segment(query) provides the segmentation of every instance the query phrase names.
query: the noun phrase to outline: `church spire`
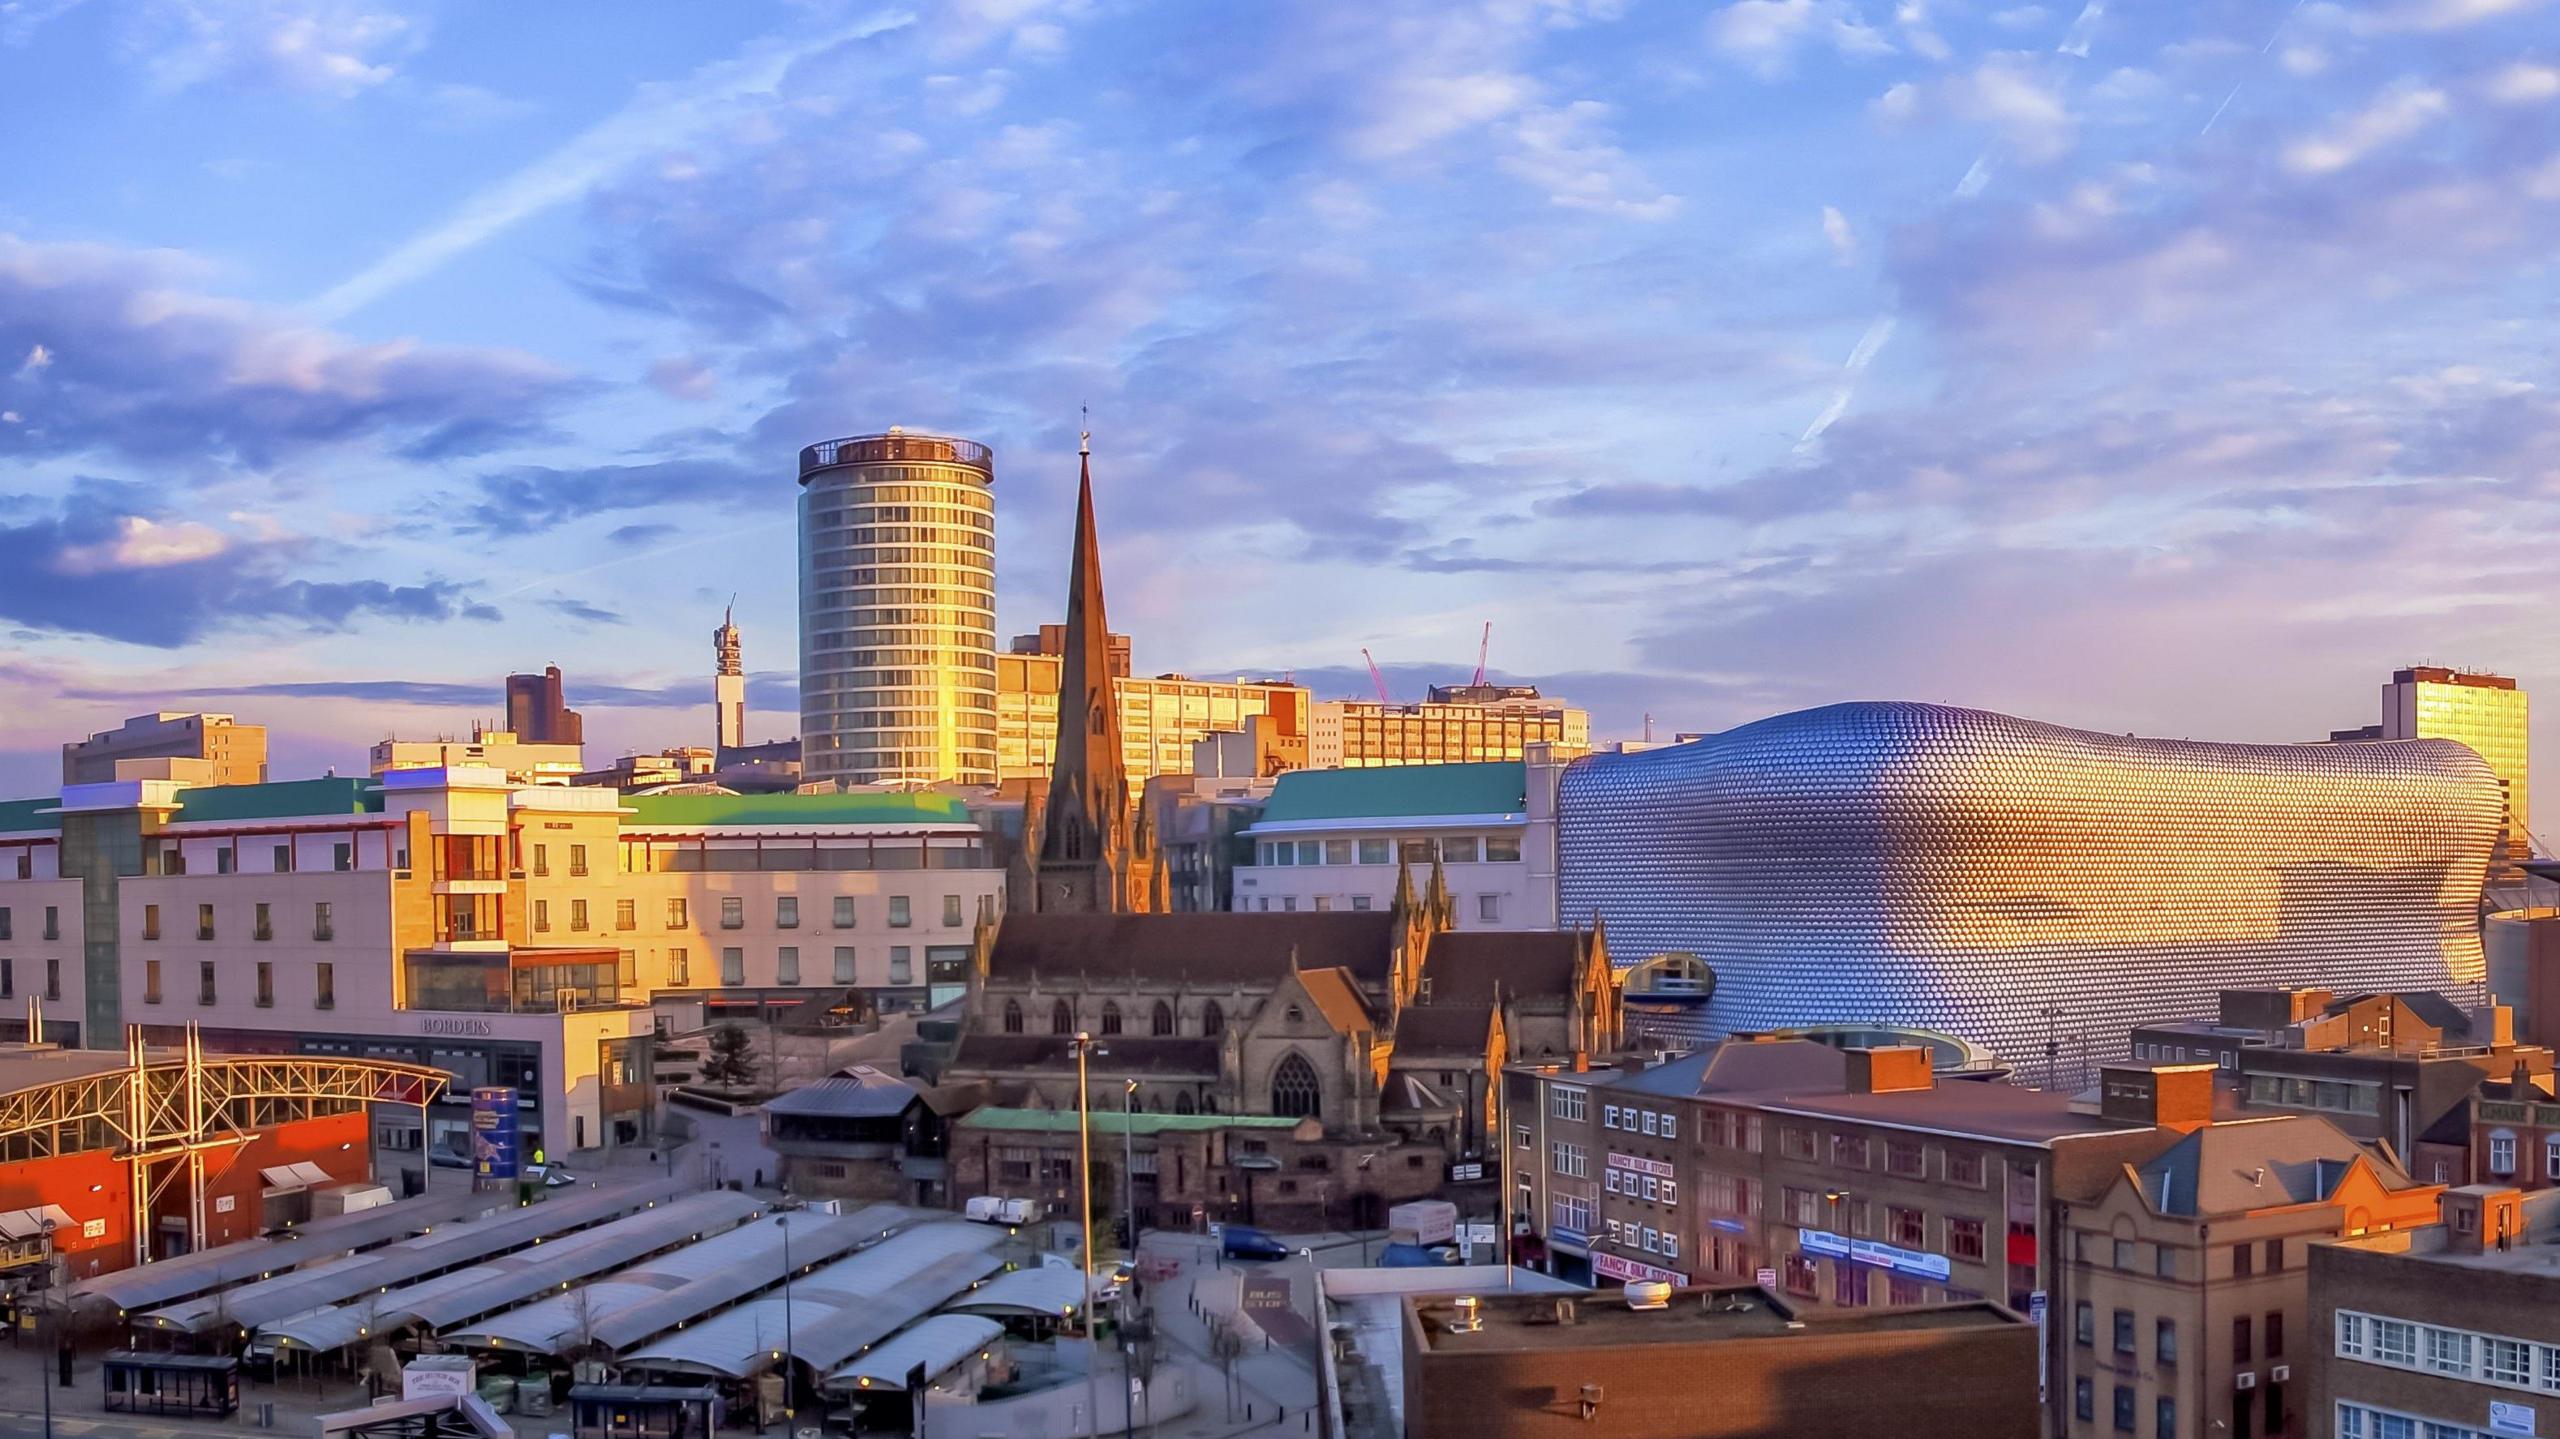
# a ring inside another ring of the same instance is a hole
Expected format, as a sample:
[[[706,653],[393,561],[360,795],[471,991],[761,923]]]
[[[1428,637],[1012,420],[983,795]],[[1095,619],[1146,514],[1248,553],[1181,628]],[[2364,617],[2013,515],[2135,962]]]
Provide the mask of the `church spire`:
[[[1080,436],[1080,476],[1065,623],[1053,765],[1040,842],[1040,908],[1119,912],[1144,905],[1145,896],[1132,893],[1133,836],[1117,695],[1114,680],[1090,470],[1090,431]]]

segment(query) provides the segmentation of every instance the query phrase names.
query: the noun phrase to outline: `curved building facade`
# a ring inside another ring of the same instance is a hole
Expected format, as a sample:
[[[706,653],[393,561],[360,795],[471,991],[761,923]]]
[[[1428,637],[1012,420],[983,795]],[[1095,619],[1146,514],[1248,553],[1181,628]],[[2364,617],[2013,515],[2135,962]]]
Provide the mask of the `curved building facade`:
[[[804,781],[994,784],[997,778],[992,452],[973,440],[892,431],[810,445],[800,455],[801,725]]]
[[[1849,703],[1779,716],[1674,747],[1581,759],[1563,773],[1559,809],[1560,916],[1569,925],[1604,919],[1613,956],[1628,966],[1669,950],[1695,953],[1713,974],[1689,1022],[1705,1034],[1856,1022],[1924,1026],[1984,1044],[2038,1076],[2052,1042],[2065,1059],[2115,1057],[2133,1020],[2210,1017],[2217,988],[2315,984],[2344,993],[2383,986],[2462,990],[2483,977],[2477,905],[2501,814],[2496,777],[2468,747],[2438,739],[2334,745],[2237,745],[2103,735],[1938,704]]]

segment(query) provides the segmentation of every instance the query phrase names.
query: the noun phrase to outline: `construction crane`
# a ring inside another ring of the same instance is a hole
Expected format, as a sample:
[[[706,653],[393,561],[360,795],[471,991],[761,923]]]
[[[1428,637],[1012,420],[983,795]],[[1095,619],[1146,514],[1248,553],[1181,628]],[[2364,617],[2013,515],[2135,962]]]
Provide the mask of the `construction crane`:
[[[1367,647],[1362,647],[1361,652],[1367,665],[1379,701],[1382,706],[1391,706],[1393,702],[1390,697],[1387,684],[1379,667]]]
[[[1471,681],[1471,686],[1480,687],[1486,683],[1486,663],[1489,652],[1489,644],[1491,623],[1488,619],[1484,624],[1480,642],[1478,662]]]

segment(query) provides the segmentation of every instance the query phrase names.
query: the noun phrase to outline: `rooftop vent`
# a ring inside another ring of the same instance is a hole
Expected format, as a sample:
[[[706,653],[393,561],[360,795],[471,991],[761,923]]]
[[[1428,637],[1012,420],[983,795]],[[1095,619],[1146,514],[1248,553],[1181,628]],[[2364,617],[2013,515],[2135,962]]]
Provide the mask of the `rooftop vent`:
[[[1626,1302],[1631,1311],[1657,1311],[1669,1308],[1672,1286],[1664,1281],[1639,1281],[1627,1283],[1624,1288]]]
[[[1450,1334],[1466,1334],[1480,1332],[1483,1327],[1481,1308],[1481,1299],[1475,1296],[1461,1296],[1454,1301],[1455,1317],[1445,1326]]]

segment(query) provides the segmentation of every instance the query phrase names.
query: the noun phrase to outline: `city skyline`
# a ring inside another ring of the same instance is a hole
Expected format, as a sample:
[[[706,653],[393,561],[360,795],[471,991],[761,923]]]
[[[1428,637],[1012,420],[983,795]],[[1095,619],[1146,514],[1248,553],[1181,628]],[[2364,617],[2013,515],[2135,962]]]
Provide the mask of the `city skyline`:
[[[2532,626],[2552,405],[2536,315],[2560,211],[2559,78],[2527,5],[2258,6],[2197,15],[1746,0],[1740,4],[1307,9],[1214,28],[1177,12],[1097,6],[739,7],[601,35],[576,11],[492,21],[441,8],[16,6],[0,11],[0,113],[50,137],[0,216],[0,450],[19,471],[0,503],[0,622],[12,626],[0,794],[46,793],[61,743],[145,710],[202,706],[270,726],[278,776],[356,769],[368,744],[498,714],[501,676],[560,664],[600,754],[708,741],[711,682],[699,639],[733,590],[751,658],[749,739],[791,730],[793,457],[802,443],[894,425],[985,438],[998,452],[998,634],[1059,618],[1078,403],[1090,401],[1115,613],[1145,672],[1296,674],[1322,698],[1364,694],[1367,645],[1403,699],[1469,672],[1478,625],[1494,621],[1493,670],[1590,707],[1602,737],[1715,728],[1838,699],[1940,700],[2103,730],[2227,740],[2301,740],[2373,720],[2390,670],[2428,660],[2500,671],[2535,689],[2552,649]]]

